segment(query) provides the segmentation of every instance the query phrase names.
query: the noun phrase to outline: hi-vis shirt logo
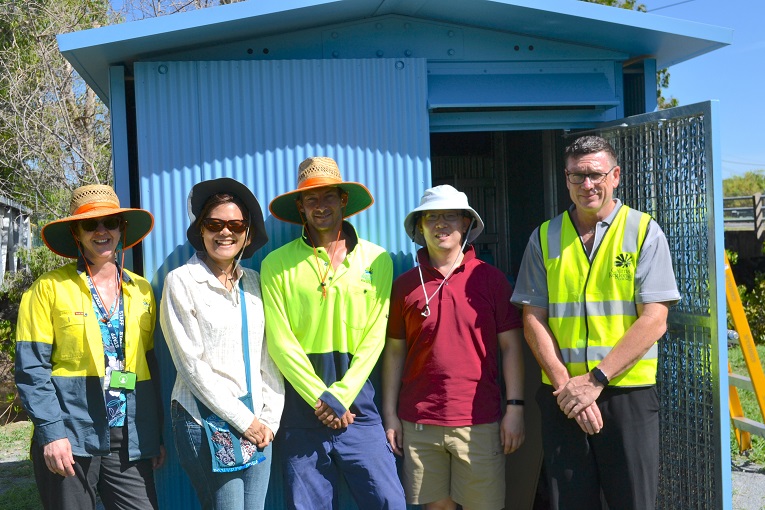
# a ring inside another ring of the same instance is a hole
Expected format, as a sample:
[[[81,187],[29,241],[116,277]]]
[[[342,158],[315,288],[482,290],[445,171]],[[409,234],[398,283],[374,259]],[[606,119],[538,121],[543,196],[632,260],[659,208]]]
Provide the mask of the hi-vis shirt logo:
[[[372,270],[369,266],[363,270],[361,277],[361,281],[371,285],[372,282]]]
[[[633,256],[628,253],[621,253],[615,258],[614,266],[609,273],[610,279],[621,280],[632,280],[634,275],[634,263]]]

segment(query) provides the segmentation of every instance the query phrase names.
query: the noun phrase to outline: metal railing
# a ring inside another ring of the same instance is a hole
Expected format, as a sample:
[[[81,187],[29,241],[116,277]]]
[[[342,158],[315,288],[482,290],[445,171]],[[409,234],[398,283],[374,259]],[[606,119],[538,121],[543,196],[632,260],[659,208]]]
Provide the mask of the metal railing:
[[[723,205],[724,221],[726,225],[743,229],[753,229],[758,239],[762,239],[765,232],[765,217],[764,212],[765,198],[761,192],[750,196],[723,197]]]

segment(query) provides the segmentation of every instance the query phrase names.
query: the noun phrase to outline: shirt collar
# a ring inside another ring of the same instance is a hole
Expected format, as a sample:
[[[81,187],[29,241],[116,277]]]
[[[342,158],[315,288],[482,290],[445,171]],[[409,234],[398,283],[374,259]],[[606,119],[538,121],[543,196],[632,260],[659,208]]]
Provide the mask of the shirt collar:
[[[613,200],[615,203],[614,209],[611,212],[604,220],[598,222],[598,226],[602,224],[606,226],[610,225],[614,220],[620,209],[623,204],[618,198],[614,198]],[[575,210],[575,205],[573,204],[568,207],[569,217],[573,217],[573,213]]]
[[[202,259],[199,252],[196,252],[189,260],[187,264],[191,276],[199,283],[207,283],[212,286],[221,285],[220,282],[206,263]],[[240,264],[238,264],[235,271],[234,280],[234,286],[236,287],[240,278],[242,277],[243,271]]]
[[[418,250],[417,254],[418,264],[431,270],[436,271],[432,265],[429,258],[427,247],[423,247]],[[466,246],[463,259],[458,267],[453,271],[455,272],[476,258],[475,247],[471,244]]]
[[[76,267],[78,274],[82,275],[83,273],[87,275],[86,267],[85,265],[86,261],[81,254],[77,259],[77,265]],[[123,281],[127,283],[132,283],[133,281],[129,274],[125,271],[120,271],[120,267],[119,262],[115,261],[116,266],[118,271],[121,272]]]
[[[347,252],[351,253],[358,243],[358,235],[354,226],[345,220],[342,221],[342,230],[347,238]],[[313,250],[313,246],[307,232],[307,226],[304,224],[302,228],[301,235],[304,244]]]

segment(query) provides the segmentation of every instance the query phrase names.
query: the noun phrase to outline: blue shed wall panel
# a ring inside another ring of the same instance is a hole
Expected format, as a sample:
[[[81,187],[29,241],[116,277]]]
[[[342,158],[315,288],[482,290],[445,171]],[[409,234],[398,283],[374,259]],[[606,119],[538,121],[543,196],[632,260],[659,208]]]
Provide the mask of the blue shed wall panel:
[[[308,156],[325,155],[337,159],[344,179],[364,183],[377,201],[371,209],[350,218],[361,236],[389,249],[398,273],[412,266],[415,247],[402,230],[404,217],[417,204],[424,189],[430,186],[429,135],[427,104],[426,63],[424,59],[168,62],[137,63],[135,67],[136,111],[141,204],[155,214],[155,228],[143,243],[145,275],[152,283],[159,300],[165,275],[186,261],[193,251],[184,236],[188,223],[186,200],[193,183],[226,175],[248,184],[262,204],[270,242],[245,264],[257,269],[266,253],[299,235],[299,228],[282,222],[268,215],[268,203],[279,194],[295,188],[298,163]],[[166,411],[165,435],[168,446],[168,465],[157,474],[162,508],[195,508],[196,500],[178,464]],[[159,330],[156,344],[162,372],[165,401],[168,405],[175,372]],[[279,467],[274,465],[268,508],[282,507]],[[353,506],[345,494],[343,507]]]

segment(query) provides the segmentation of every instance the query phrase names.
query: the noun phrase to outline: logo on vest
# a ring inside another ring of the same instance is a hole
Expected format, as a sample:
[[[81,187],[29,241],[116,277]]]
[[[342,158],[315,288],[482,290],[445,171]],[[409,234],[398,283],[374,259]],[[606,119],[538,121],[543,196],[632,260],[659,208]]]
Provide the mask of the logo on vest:
[[[609,274],[611,279],[626,281],[633,279],[634,265],[633,256],[628,253],[620,253],[615,260],[614,265]]]

